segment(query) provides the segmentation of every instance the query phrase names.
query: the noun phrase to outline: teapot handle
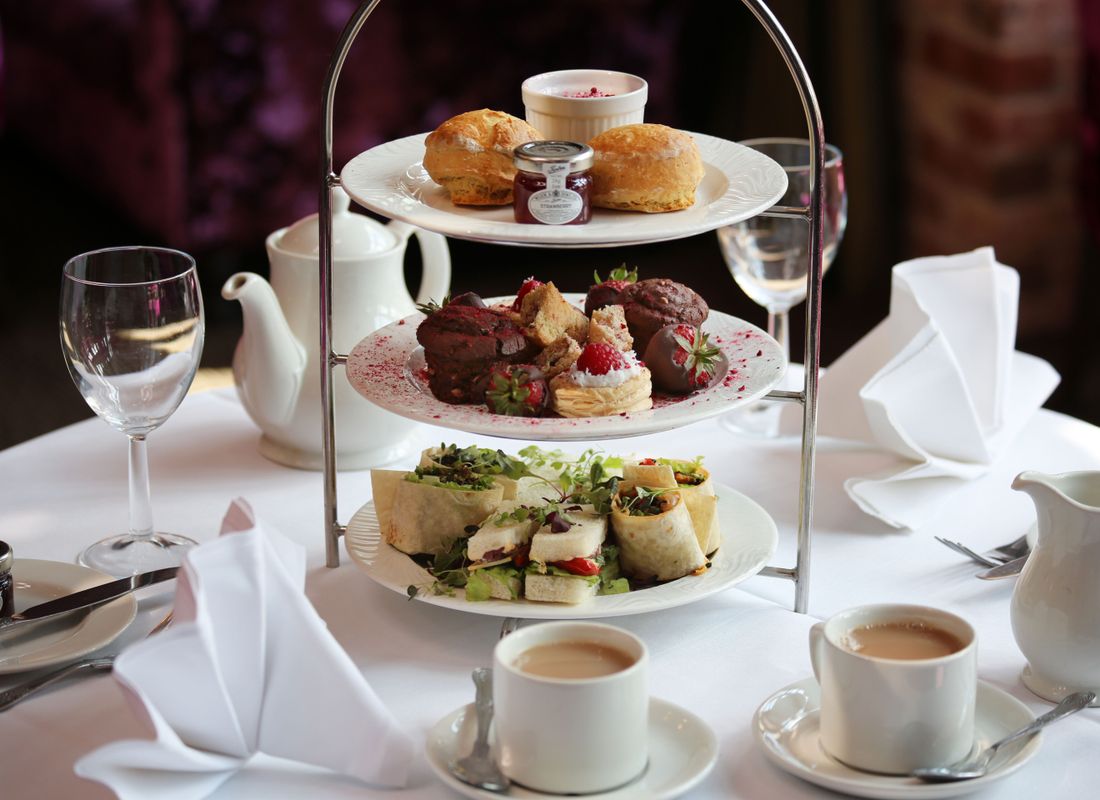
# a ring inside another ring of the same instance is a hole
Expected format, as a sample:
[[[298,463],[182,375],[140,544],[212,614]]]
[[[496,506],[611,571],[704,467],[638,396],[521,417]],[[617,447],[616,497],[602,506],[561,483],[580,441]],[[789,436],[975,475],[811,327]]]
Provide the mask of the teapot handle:
[[[415,235],[420,245],[423,267],[421,283],[415,302],[421,304],[433,300],[440,303],[449,291],[451,275],[451,262],[446,238],[442,235],[413,226],[398,220],[392,220],[387,227],[400,241],[406,241],[410,235]]]

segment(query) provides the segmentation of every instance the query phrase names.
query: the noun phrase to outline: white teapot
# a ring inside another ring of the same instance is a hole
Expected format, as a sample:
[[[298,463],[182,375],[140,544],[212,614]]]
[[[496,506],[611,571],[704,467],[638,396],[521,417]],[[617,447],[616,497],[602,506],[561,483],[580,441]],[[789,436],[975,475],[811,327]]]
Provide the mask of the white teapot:
[[[271,284],[255,273],[243,272],[231,276],[222,287],[223,298],[242,302],[244,329],[233,359],[234,380],[243,406],[262,431],[259,450],[265,457],[282,464],[305,469],[322,468],[319,327],[319,216],[314,214],[271,234],[265,242],[271,269]],[[416,302],[441,301],[449,287],[451,267],[445,237],[395,221],[385,225],[349,211],[349,197],[339,186],[333,192],[332,347],[337,352],[346,353],[373,330],[416,312],[402,273],[408,236],[417,235],[423,257],[423,276]],[[408,437],[416,424],[380,408],[362,398],[338,371],[333,381],[338,469],[362,469],[396,460],[412,448]]]
[[[1076,691],[1095,691],[1100,697],[1100,471],[1085,471],[1048,475],[1029,471],[1018,475],[1011,487],[1029,494],[1036,507],[1038,520],[1038,540],[1015,586],[1011,604],[1011,622],[1016,641],[1028,662],[1022,675],[1024,683],[1039,696],[1055,702]]]

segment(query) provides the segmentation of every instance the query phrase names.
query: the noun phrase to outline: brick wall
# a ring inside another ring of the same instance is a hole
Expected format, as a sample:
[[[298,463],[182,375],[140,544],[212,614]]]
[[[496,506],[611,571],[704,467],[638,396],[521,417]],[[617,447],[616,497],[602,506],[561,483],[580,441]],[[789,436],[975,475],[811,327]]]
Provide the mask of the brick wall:
[[[1059,331],[1070,324],[1080,278],[1082,225],[1077,191],[1079,158],[1076,130],[1081,82],[1079,37],[1075,0],[903,0],[899,19],[903,58],[901,71],[903,164],[909,191],[906,229],[911,255],[952,253],[991,243],[1002,261],[1021,272],[1020,332],[1024,335]]]

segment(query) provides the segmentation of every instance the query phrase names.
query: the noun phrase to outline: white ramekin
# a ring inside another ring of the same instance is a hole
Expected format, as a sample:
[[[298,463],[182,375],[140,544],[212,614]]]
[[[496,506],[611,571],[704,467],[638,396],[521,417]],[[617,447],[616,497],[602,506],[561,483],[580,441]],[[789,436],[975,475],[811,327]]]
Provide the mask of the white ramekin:
[[[521,87],[527,122],[540,131],[545,138],[587,143],[590,139],[609,128],[643,122],[648,90],[648,83],[641,78],[627,73],[593,69],[575,69],[543,73],[526,79]],[[562,93],[588,90],[594,87],[605,92],[611,92],[614,96],[585,98],[565,97]]]

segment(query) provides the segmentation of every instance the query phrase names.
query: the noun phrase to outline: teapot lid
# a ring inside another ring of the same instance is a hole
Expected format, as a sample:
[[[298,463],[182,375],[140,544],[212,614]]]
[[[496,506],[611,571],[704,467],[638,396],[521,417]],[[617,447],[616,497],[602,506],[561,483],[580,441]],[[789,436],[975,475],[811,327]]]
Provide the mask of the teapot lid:
[[[333,259],[353,259],[390,250],[398,244],[397,237],[383,225],[363,215],[349,211],[350,199],[343,187],[336,186],[331,189],[330,197],[332,210]],[[318,214],[312,214],[296,222],[285,230],[275,245],[281,250],[300,255],[315,257],[319,256],[319,235]]]

